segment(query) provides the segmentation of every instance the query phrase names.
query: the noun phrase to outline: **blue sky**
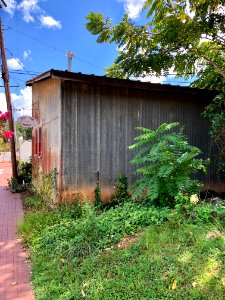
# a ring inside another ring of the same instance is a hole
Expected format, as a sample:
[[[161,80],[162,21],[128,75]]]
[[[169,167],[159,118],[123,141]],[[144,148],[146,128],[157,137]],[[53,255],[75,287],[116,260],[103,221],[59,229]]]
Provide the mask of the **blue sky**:
[[[101,12],[112,19],[113,23],[119,22],[126,11],[132,19],[139,23],[143,23],[145,19],[144,13],[141,9],[144,0],[62,0],[4,0],[8,5],[7,9],[2,8],[0,11],[3,25],[5,41],[6,53],[10,75],[10,85],[19,87],[11,88],[13,105],[18,114],[31,114],[31,89],[25,86],[25,82],[37,74],[44,72],[50,69],[56,69],[63,70],[67,69],[67,62],[66,51],[72,51],[76,54],[73,60],[73,72],[80,72],[88,74],[103,75],[105,67],[109,67],[113,62],[117,54],[116,45],[102,44],[96,43],[96,37],[92,35],[86,30],[85,25],[86,21],[85,17],[92,11]],[[158,78],[148,77],[146,81],[176,84],[182,85],[183,79],[176,81],[162,77]],[[5,110],[4,89],[0,87],[0,110]]]

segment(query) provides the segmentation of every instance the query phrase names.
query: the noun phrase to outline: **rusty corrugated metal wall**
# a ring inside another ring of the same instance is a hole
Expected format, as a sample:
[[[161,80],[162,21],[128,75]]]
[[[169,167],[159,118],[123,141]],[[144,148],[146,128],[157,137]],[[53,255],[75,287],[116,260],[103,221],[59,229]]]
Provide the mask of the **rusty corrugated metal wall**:
[[[35,142],[33,139],[33,145],[32,156],[35,164],[39,169],[40,173],[42,170],[45,175],[56,168],[59,172],[59,170],[61,159],[61,84],[60,80],[56,79],[48,79],[50,80],[41,81],[36,83],[32,86],[33,116],[39,121],[39,125],[42,130],[42,147],[41,156],[35,155]],[[34,133],[33,138],[34,140]]]
[[[103,197],[107,198],[113,190],[115,180],[118,173],[122,173],[128,176],[129,184],[135,179],[133,174],[134,168],[128,163],[134,154],[126,148],[133,143],[133,138],[139,134],[134,127],[141,126],[156,129],[160,124],[178,121],[184,128],[184,133],[188,135],[190,143],[198,147],[203,151],[205,156],[209,156],[209,149],[208,124],[201,116],[202,111],[209,101],[204,97],[194,93],[190,89],[190,93],[183,94],[181,88],[179,92],[172,92],[147,90],[137,89],[129,87],[120,87],[72,81],[62,81],[62,163],[63,193],[65,197],[73,193],[82,192],[80,193],[93,198],[99,171]]]

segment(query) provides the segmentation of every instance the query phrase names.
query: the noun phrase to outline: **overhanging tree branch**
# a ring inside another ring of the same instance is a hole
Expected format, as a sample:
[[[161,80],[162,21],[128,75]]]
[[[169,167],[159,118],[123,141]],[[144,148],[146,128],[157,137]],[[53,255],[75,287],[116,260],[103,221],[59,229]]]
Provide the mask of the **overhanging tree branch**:
[[[205,60],[216,70],[219,72],[217,73],[220,73],[224,79],[225,81],[225,72],[213,61],[205,55],[200,53],[199,52],[197,49],[197,53]]]

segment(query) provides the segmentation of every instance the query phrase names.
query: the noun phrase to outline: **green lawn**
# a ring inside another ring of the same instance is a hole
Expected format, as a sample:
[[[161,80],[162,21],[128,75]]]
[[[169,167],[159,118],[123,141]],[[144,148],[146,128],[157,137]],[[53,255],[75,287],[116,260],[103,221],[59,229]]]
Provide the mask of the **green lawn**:
[[[103,212],[96,211],[86,204],[83,209],[79,206],[52,212],[38,211],[27,214],[24,221],[20,226],[20,232],[30,249],[33,272],[32,278],[37,300],[101,299],[105,300],[122,299],[152,299],[156,300],[165,299],[206,299],[221,300],[225,299],[225,257],[224,208],[219,209],[219,217],[213,217],[215,209],[210,206],[197,210],[195,219],[186,218],[175,211],[165,209],[161,210],[147,205],[138,205],[131,203],[127,203]],[[128,240],[123,240],[123,236],[129,236]],[[135,237],[131,238],[137,231],[138,233]],[[122,240],[121,244],[117,243]]]

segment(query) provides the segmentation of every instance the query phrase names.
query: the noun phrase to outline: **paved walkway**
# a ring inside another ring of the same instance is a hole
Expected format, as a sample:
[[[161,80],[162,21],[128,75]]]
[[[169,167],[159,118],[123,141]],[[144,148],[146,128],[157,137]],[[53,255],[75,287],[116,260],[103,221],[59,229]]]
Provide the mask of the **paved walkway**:
[[[11,170],[9,161],[4,163],[0,163],[0,300],[34,300],[34,298],[31,286],[29,282],[30,278],[31,269],[28,261],[26,252],[22,248],[17,235],[17,223],[19,219],[23,218],[23,210],[21,200],[19,194],[12,194],[7,188],[7,178],[11,178]]]

